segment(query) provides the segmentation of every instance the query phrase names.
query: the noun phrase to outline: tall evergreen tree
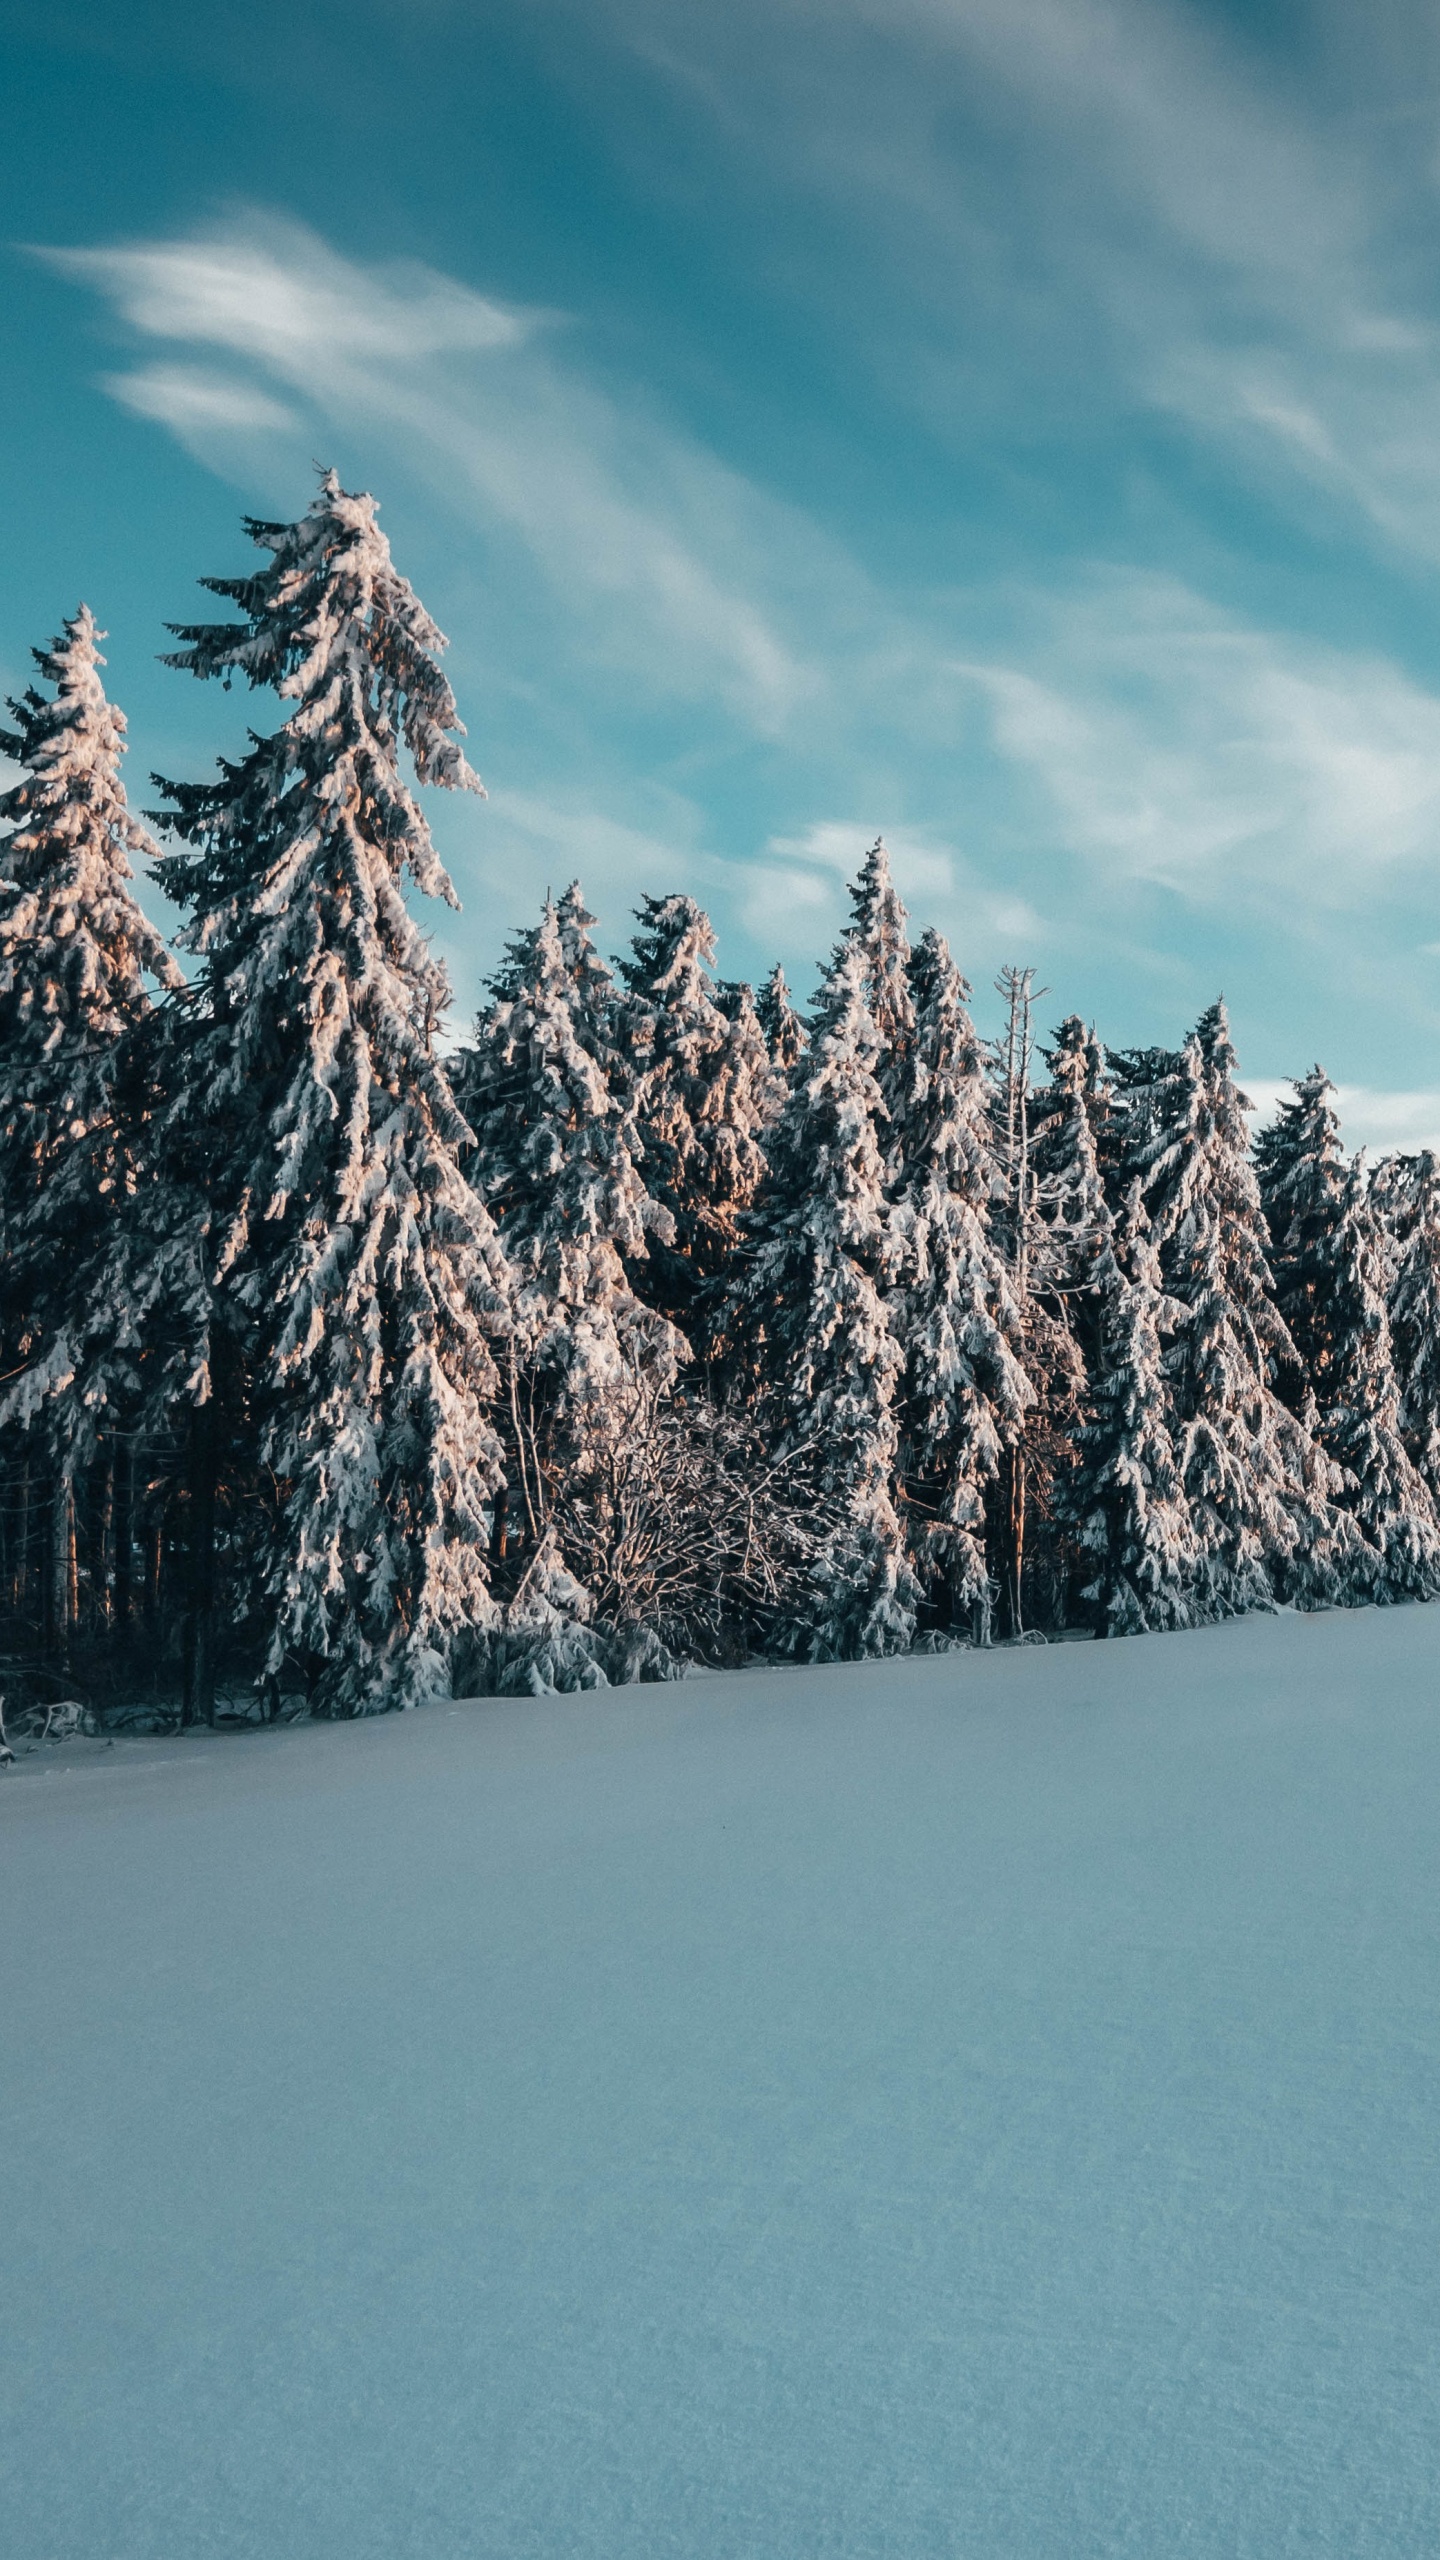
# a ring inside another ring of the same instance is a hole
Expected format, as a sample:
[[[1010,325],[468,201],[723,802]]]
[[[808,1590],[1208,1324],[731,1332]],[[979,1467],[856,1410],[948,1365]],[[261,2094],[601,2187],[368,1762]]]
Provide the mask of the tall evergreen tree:
[[[1175,1093],[1183,1067],[1183,1052],[1156,1046],[1122,1049],[1107,1047],[1103,1050],[1109,1106],[1094,1122],[1097,1150],[1110,1207],[1117,1212],[1125,1203],[1148,1142],[1154,1137],[1168,1099]]]
[[[904,1357],[889,1315],[896,1243],[885,1191],[886,1160],[894,1139],[878,1081],[883,1041],[868,1002],[869,969],[859,937],[843,937],[816,1000],[815,1034],[769,1145],[769,1171],[749,1221],[750,1256],[736,1288],[734,1320],[758,1371],[761,1395],[780,1452],[811,1451],[821,1493],[845,1501],[844,1526],[825,1541],[814,1565],[814,1615],[796,1638],[814,1659],[845,1658],[902,1650],[912,1638],[919,1595],[907,1559],[893,1491],[898,1439],[896,1404]]]
[[[1370,1195],[1386,1240],[1387,1260],[1393,1276],[1420,1212],[1420,1194],[1424,1179],[1424,1155],[1391,1154],[1378,1160],[1371,1171]]]
[[[753,1199],[766,1166],[760,1137],[773,1111],[774,1075],[748,988],[735,989],[727,1011],[713,985],[714,936],[710,921],[693,900],[684,895],[643,899],[631,958],[620,968],[628,999],[622,1010],[624,1045],[634,1087],[634,1114],[643,1150],[646,1189],[669,1212],[674,1240],[650,1250],[647,1294],[703,1349],[703,1309],[735,1249],[739,1218]]]
[[[1192,1599],[1196,1616],[1219,1617],[1270,1604],[1274,1596],[1316,1604],[1346,1596],[1355,1574],[1366,1571],[1363,1543],[1333,1503],[1340,1473],[1275,1391],[1274,1371],[1297,1356],[1275,1298],[1267,1235],[1224,1004],[1209,1008],[1177,1060],[1158,1052],[1154,1083],[1131,1082],[1128,1102],[1137,1131],[1131,1169],[1141,1178],[1167,1291],[1186,1310],[1166,1360],[1172,1395],[1171,1428],[1195,1538]]]
[[[1110,1223],[1101,1153],[1111,1114],[1110,1088],[1101,1045],[1077,1015],[1063,1021],[1045,1055],[1050,1081],[1035,1098],[1031,1160],[1048,1286],[1065,1297],[1079,1316],[1094,1289]]]
[[[1379,1557],[1384,1576],[1379,1595],[1403,1599],[1433,1597],[1440,1589],[1440,1521],[1433,1496],[1406,1447],[1387,1305],[1387,1275],[1383,1233],[1369,1198],[1363,1158],[1350,1167],[1339,1207],[1333,1258],[1335,1311],[1333,1354],[1319,1416],[1319,1437],[1348,1480],[1340,1498]]]
[[[761,1158],[760,1173],[763,1177],[764,1134],[780,1116],[788,1089],[789,1073],[776,1063],[752,987],[745,981],[720,981],[716,996],[732,1027],[732,1050],[724,1074],[744,1100],[742,1107],[737,1097],[735,1122],[753,1130]]]
[[[1190,1517],[1170,1422],[1171,1398],[1165,1374],[1164,1342],[1184,1320],[1185,1309],[1165,1292],[1139,1182],[1133,1182],[1118,1221],[1106,1222],[1093,1275],[1100,1319],[1089,1413],[1077,1432],[1079,1465],[1064,1494],[1066,1513],[1093,1572],[1084,1594],[1099,1636],[1120,1636],[1192,1624],[1197,1557]]]
[[[1279,1303],[1295,1346],[1317,1436],[1344,1477],[1338,1499],[1354,1518],[1373,1554],[1368,1567],[1344,1596],[1429,1596],[1440,1584],[1440,1524],[1428,1486],[1418,1475],[1405,1444],[1388,1312],[1385,1241],[1361,1162],[1345,1163],[1329,1080],[1318,1066],[1295,1087],[1295,1101],[1283,1105],[1259,1144],[1262,1188],[1273,1241]]]
[[[897,1257],[892,1318],[905,1351],[902,1458],[916,1568],[942,1625],[967,1626],[978,1641],[989,1641],[992,1589],[986,1558],[987,1510],[1006,1446],[1015,1442],[1035,1394],[1018,1355],[1021,1325],[1005,1261],[990,1231],[1001,1179],[994,1155],[983,1054],[968,1011],[969,990],[940,935],[924,934],[908,972],[915,1027],[900,1099],[899,1155],[902,1182],[891,1214]]]
[[[782,1079],[788,1082],[808,1045],[808,1030],[792,1003],[783,967],[777,963],[755,1000],[757,1016],[766,1039],[772,1064]]]
[[[888,851],[882,838],[877,838],[849,891],[853,915],[843,937],[860,956],[864,998],[878,1037],[877,1074],[882,1098],[893,1122],[898,1126],[898,1097],[902,1089],[916,1026],[909,974],[911,956],[906,911],[892,880]]]
[[[24,1615],[31,1599],[30,1519],[48,1502],[49,1529],[43,1612],[50,1641],[64,1652],[75,1608],[76,1479],[108,1432],[109,1488],[101,1503],[113,1513],[114,1431],[132,1422],[140,1342],[101,1276],[109,1235],[135,1183],[145,1097],[140,1041],[151,1013],[146,978],[169,990],[184,984],[181,972],[133,895],[131,857],[156,854],[155,843],[128,806],[120,774],[126,724],[100,683],[100,632],[83,604],[55,641],[32,654],[49,696],[33,685],[8,705],[17,726],[0,732],[0,749],[22,767],[21,779],[0,797],[0,819],[11,826],[0,847],[0,1367],[9,1383],[0,1410],[18,1476],[6,1505],[20,1542],[11,1573],[12,1595]],[[101,1556],[99,1580],[107,1586],[110,1560]]]
[[[1440,1167],[1434,1154],[1426,1149],[1416,1161],[1409,1189],[1408,1231],[1399,1245],[1389,1307],[1395,1370],[1399,1389],[1399,1415],[1408,1450],[1433,1499],[1440,1503]]]
[[[1112,1088],[1101,1043],[1076,1015],[1061,1024],[1045,1054],[1050,1080],[1035,1098],[1031,1167],[1035,1190],[1037,1294],[1049,1326],[1038,1358],[1031,1354],[1042,1411],[1030,1427],[1031,1437],[1043,1444],[1043,1458],[1035,1467],[1050,1525],[1040,1524],[1050,1551],[1058,1617],[1068,1618],[1071,1602],[1068,1586],[1076,1560],[1068,1542],[1077,1496],[1067,1481],[1080,1460],[1080,1430],[1090,1410],[1091,1390],[1110,1358],[1103,1337],[1113,1220],[1105,1167],[1114,1145]]]
[[[1333,1104],[1334,1087],[1319,1064],[1293,1086],[1294,1100],[1280,1103],[1274,1120],[1257,1134],[1254,1159],[1268,1228],[1277,1299],[1294,1355],[1281,1366],[1280,1381],[1294,1410],[1301,1410],[1313,1390],[1318,1396],[1332,1357],[1336,1311],[1332,1296],[1334,1244],[1348,1172]]]
[[[546,1481],[552,1468],[592,1471],[596,1455],[639,1380],[671,1382],[687,1352],[683,1339],[666,1317],[643,1304],[628,1273],[646,1260],[652,1235],[668,1246],[674,1235],[673,1215],[646,1189],[632,1078],[615,1044],[617,1012],[613,982],[595,953],[578,884],[558,907],[547,897],[539,925],[515,936],[479,1024],[462,1091],[476,1141],[470,1176],[498,1223],[519,1290],[508,1399],[530,1536],[541,1535],[548,1512]]]
[[[468,1136],[437,1047],[449,986],[403,902],[402,881],[457,904],[401,762],[403,748],[420,783],[479,790],[458,743],[457,707],[436,661],[444,638],[392,563],[370,496],[346,493],[329,471],[309,512],[296,524],[246,523],[266,562],[253,576],[204,582],[240,610],[240,621],[177,627],[177,667],[274,689],[291,708],[281,727],[205,784],[165,784],[173,828],[191,849],[166,861],[166,885],[190,913],[183,940],[201,962],[201,989],[171,1115],[196,1157],[208,1196],[207,1283],[253,1400],[261,1456],[282,1487],[262,1580],[272,1626],[266,1677],[298,1665],[318,1711],[343,1716],[406,1703],[441,1684],[454,1640],[492,1618],[487,1569],[491,1506],[501,1482],[501,1449],[486,1412],[497,1385],[490,1343],[506,1326],[510,1280],[491,1220],[460,1174],[457,1151]],[[196,1383],[191,1499],[202,1546],[214,1475],[214,1401],[225,1384],[212,1321]],[[203,1708],[211,1685],[203,1607],[196,1605],[190,1669],[191,1705]]]

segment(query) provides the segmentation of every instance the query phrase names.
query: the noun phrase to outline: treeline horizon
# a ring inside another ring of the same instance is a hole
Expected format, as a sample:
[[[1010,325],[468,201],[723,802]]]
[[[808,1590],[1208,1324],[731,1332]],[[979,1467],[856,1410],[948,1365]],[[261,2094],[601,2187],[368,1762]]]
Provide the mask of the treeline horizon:
[[[511,941],[468,1039],[447,1048],[448,981],[406,906],[405,883],[454,905],[415,787],[476,789],[435,626],[391,562],[373,504],[329,475],[296,524],[246,523],[263,565],[208,585],[232,618],[177,628],[170,665],[277,695],[282,719],[204,782],[157,782],[166,851],[124,796],[124,720],[103,695],[98,629],[84,607],[47,649],[0,742],[22,775],[0,805],[0,1690],[22,1714],[67,1691],[95,1707],[212,1720],[222,1694],[264,1715],[369,1713],[443,1691],[568,1689],[755,1659],[840,1659],[1085,1630],[1103,1636],[1197,1624],[1250,1609],[1428,1598],[1440,1588],[1440,1181],[1433,1156],[1347,1157],[1324,1071],[1312,1069],[1252,1146],[1223,1002],[1175,1048],[1110,1049],[1073,1013],[1041,1038],[1030,970],[1002,971],[1003,1034],[979,1038],[966,981],[940,934],[911,932],[880,840],[860,862],[848,922],[803,1014],[778,967],[761,989],[717,979],[710,921],[685,893],[642,898],[630,949],[607,966],[577,882]],[[181,908],[188,979],[129,886],[139,861]]]

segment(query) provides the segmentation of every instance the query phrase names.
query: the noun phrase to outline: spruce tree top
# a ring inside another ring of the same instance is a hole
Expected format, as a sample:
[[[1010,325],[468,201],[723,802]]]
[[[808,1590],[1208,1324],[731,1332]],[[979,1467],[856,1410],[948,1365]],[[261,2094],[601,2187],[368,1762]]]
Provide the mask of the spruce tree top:
[[[1277,1244],[1283,1240],[1285,1220],[1306,1216],[1320,1200],[1333,1207],[1344,1187],[1347,1169],[1334,1102],[1335,1088],[1318,1062],[1304,1079],[1293,1080],[1294,1101],[1280,1103],[1274,1121],[1256,1136],[1255,1159]]]
[[[256,739],[243,767],[224,765],[219,785],[166,787],[193,842],[203,830],[184,823],[241,800],[281,812],[288,792],[306,780],[323,785],[324,806],[315,818],[337,846],[345,839],[380,852],[392,877],[404,867],[423,891],[459,905],[436,853],[425,816],[401,773],[397,752],[403,742],[420,783],[484,792],[457,742],[464,734],[451,688],[435,661],[446,640],[392,561],[373,497],[344,491],[328,469],[307,515],[289,526],[246,518],[246,531],[271,562],[248,578],[202,580],[207,589],[239,605],[247,618],[239,623],[170,626],[186,646],[164,662],[202,677],[243,675],[252,688],[268,686],[299,707],[270,739]],[[167,886],[206,917],[223,901],[237,859],[253,875],[255,850],[242,824],[197,858],[168,857]],[[214,928],[203,927],[195,947],[210,948]]]
[[[882,838],[876,838],[849,892],[854,916],[843,939],[856,947],[863,956],[863,981],[867,1005],[880,1036],[882,1059],[897,1072],[914,1034],[914,1011],[908,976],[911,953],[906,931],[906,912],[892,879],[888,852]]]
[[[632,958],[619,964],[629,996],[624,1015],[626,1045],[636,1083],[637,1117],[645,1154],[647,1186],[673,1213],[677,1247],[698,1274],[719,1268],[733,1239],[734,1219],[753,1197],[766,1167],[758,1136],[782,1100],[748,988],[735,989],[728,1010],[713,983],[714,935],[710,920],[690,896],[642,899]]]
[[[713,979],[715,940],[712,922],[692,897],[678,892],[662,899],[644,895],[636,912],[639,929],[633,939],[632,956],[619,962],[622,979],[657,1034],[668,1021],[685,1026],[680,1036],[693,1043],[698,1023],[712,1029],[710,1017],[720,1011]]]
[[[290,526],[246,520],[251,539],[272,557],[253,577],[203,582],[244,609],[244,623],[173,626],[186,646],[167,661],[200,677],[241,675],[295,705],[283,725],[207,784],[161,784],[176,808],[167,821],[192,849],[165,857],[164,884],[192,913],[180,942],[207,960],[205,991],[212,1021],[226,1032],[214,1065],[226,1099],[255,1129],[261,1153],[284,1132],[275,1199],[290,1195],[311,1145],[325,1149],[329,1096],[353,1071],[336,1065],[345,1043],[357,1037],[392,1091],[423,1092],[439,1136],[451,1145],[467,1137],[434,1043],[449,997],[447,978],[403,902],[401,874],[453,907],[459,904],[399,759],[406,748],[420,783],[483,791],[456,741],[463,732],[450,687],[434,659],[445,639],[391,559],[372,497],[345,492],[329,470],[307,514]]]
[[[32,652],[40,676],[56,689],[49,700],[34,686],[8,704],[17,726],[0,732],[0,750],[25,768],[23,778],[0,797],[0,820],[10,820],[14,831],[0,843],[0,1039],[7,1049],[12,1087],[22,1053],[37,1063],[63,1043],[100,1053],[146,1008],[145,976],[172,990],[183,985],[183,975],[131,892],[131,855],[154,858],[155,842],[128,807],[119,768],[125,749],[125,718],[106,699],[98,672],[103,636],[84,604],[49,647]],[[79,1116],[88,1108],[80,1090],[71,1097]]]
[[[1112,1106],[1101,1044],[1078,1016],[1070,1016],[1058,1027],[1053,1045],[1044,1051],[1051,1082],[1036,1098],[1031,1160],[1046,1237],[1049,1281],[1062,1289],[1086,1288],[1095,1277],[1109,1222],[1101,1150]]]
[[[610,1087],[604,1050],[598,1050],[583,987],[604,966],[589,953],[579,884],[572,885],[561,908],[547,895],[539,924],[513,936],[503,967],[492,981],[497,1000],[480,1024],[466,1097],[477,1133],[477,1184],[502,1221],[507,1248],[522,1266],[537,1261],[558,1236],[578,1246],[596,1239],[637,1257],[645,1254],[644,1190],[630,1151],[628,1117]]]
[[[1183,1053],[1129,1053],[1130,1057],[1153,1056],[1160,1065],[1153,1090],[1137,1096],[1142,1135],[1133,1163],[1144,1171],[1147,1210],[1169,1274],[1192,1256],[1204,1261],[1218,1219],[1225,1233],[1231,1284],[1247,1307],[1273,1298],[1259,1215],[1259,1189],[1252,1164],[1247,1116],[1250,1104],[1233,1079],[1237,1060],[1222,999],[1201,1016]]]
[[[968,1012],[970,989],[942,936],[932,928],[923,934],[909,967],[909,989],[916,1028],[913,1046],[898,1084],[896,1106],[901,1120],[903,1168],[913,1181],[936,1169],[943,1187],[965,1197],[985,1214],[999,1183],[990,1136],[982,1049]]]
[[[1256,1139],[1255,1159],[1272,1242],[1278,1299],[1305,1372],[1316,1387],[1333,1351],[1335,1238],[1347,1185],[1347,1168],[1333,1100],[1335,1089],[1318,1063],[1294,1088],[1295,1100],[1281,1104],[1275,1119]]]
[[[778,962],[755,998],[756,1013],[767,1042],[772,1063],[783,1077],[789,1077],[808,1045],[808,1030],[793,1005],[783,967]]]

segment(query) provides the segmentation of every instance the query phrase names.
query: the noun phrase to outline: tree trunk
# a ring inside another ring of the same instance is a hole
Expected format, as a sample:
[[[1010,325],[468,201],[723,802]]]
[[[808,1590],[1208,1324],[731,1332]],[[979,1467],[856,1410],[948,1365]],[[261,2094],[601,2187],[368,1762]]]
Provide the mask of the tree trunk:
[[[14,1560],[13,1605],[16,1616],[23,1622],[28,1617],[30,1602],[30,1559],[29,1555],[31,1474],[29,1460],[27,1456],[21,1476],[16,1551]]]
[[[1026,1530],[1026,1465],[1023,1441],[1017,1441],[1006,1454],[1006,1547],[1005,1600],[1007,1632],[1014,1639],[1024,1633],[1023,1591]]]
[[[187,1601],[184,1631],[184,1684],[181,1722],[187,1727],[202,1720],[213,1726],[215,1711],[214,1612],[215,1551],[216,1437],[213,1400],[192,1408],[189,1435],[187,1475]]]
[[[145,1609],[147,1632],[153,1637],[158,1637],[161,1621],[161,1592],[163,1569],[164,1523],[163,1515],[157,1504],[149,1525],[146,1558]]]
[[[112,1429],[105,1437],[99,1484],[92,1567],[93,1606],[100,1632],[108,1637],[113,1631],[115,1608],[115,1519],[116,1453],[115,1436]]]
[[[131,1434],[119,1456],[115,1476],[113,1622],[117,1639],[123,1644],[129,1636],[133,1606],[135,1514],[135,1488],[137,1468],[135,1437]]]
[[[67,1637],[65,1650],[68,1656],[70,1634],[79,1626],[79,1586],[77,1540],[77,1518],[73,1482],[67,1488],[65,1531],[66,1615]]]
[[[68,1477],[58,1478],[51,1499],[49,1571],[47,1577],[45,1620],[45,1647],[60,1668],[67,1670],[70,1652],[72,1571],[74,1547],[73,1487]]]

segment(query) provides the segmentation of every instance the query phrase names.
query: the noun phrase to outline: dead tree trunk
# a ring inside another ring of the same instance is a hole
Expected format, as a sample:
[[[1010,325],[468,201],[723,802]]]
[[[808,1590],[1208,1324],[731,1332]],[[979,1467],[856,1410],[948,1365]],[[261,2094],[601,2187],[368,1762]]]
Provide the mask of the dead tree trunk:
[[[1006,1004],[1006,1028],[993,1050],[1000,1085],[1002,1162],[1005,1184],[1005,1223],[1012,1292],[1025,1344],[1033,1330],[1034,1284],[1032,1265],[1034,1204],[1030,1154],[1029,1113],[1033,1051],[1033,1008],[1036,997],[1033,969],[1006,966],[995,983]],[[1028,1455],[1023,1421],[1005,1457],[1002,1582],[1004,1630],[1014,1639],[1025,1633],[1024,1582],[1028,1497]]]

